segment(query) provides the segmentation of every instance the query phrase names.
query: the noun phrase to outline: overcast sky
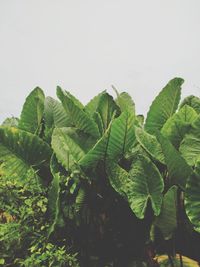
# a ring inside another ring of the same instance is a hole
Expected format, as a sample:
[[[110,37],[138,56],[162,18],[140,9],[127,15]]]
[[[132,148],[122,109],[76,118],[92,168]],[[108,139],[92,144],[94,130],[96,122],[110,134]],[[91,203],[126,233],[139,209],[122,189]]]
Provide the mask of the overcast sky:
[[[135,100],[138,113],[145,113],[153,99],[164,85],[173,77],[178,76],[185,78],[183,90],[183,95],[194,94],[200,96],[200,0],[73,0],[0,0],[0,121],[11,115],[19,116],[25,97],[34,87],[39,86],[44,90],[46,95],[55,96],[56,84],[70,91],[85,103],[96,94],[102,90],[107,89],[111,92],[111,84],[115,85],[119,91],[127,90]]]

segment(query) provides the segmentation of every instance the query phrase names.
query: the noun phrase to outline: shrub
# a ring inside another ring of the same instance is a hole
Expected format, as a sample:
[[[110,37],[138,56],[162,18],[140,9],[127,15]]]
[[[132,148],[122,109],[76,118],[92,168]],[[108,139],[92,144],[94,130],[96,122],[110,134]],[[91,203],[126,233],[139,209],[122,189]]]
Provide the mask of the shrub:
[[[117,95],[115,99],[105,91],[96,96],[85,106],[67,91],[57,88],[57,95],[60,102],[50,97],[45,97],[41,88],[35,88],[26,99],[20,118],[7,118],[0,128],[0,172],[1,230],[0,239],[1,247],[0,251],[1,263],[16,266],[78,266],[78,261],[81,267],[132,266],[160,266],[155,256],[165,252],[172,267],[177,251],[180,255],[180,264],[182,264],[182,252],[199,261],[199,252],[193,241],[199,242],[200,222],[200,114],[200,98],[190,95],[179,104],[183,79],[175,78],[168,83],[152,103],[145,121],[143,115],[136,115],[135,104],[127,92],[118,93],[115,89]],[[187,243],[183,244],[184,237],[188,239]]]

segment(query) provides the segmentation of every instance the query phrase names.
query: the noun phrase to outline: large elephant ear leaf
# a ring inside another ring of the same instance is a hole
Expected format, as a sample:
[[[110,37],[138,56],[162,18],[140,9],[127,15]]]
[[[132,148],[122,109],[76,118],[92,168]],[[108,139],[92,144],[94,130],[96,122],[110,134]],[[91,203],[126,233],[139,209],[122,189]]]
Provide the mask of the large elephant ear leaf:
[[[160,144],[155,136],[151,135],[140,128],[136,128],[135,132],[136,136],[136,138],[139,143],[145,150],[150,155],[155,159],[164,164],[165,162],[164,155]]]
[[[45,131],[45,136],[48,141],[52,140],[51,139],[51,136],[54,128],[56,127],[58,128],[67,127],[71,126],[71,121],[69,115],[68,117],[61,103],[51,97],[46,97],[44,107],[44,111]]]
[[[100,98],[99,101],[96,111],[100,116],[99,116],[101,119],[103,128],[103,132],[105,132],[109,125],[114,115],[119,113],[119,108],[113,99],[114,98],[107,93],[103,93]]]
[[[133,112],[133,115],[135,115],[135,104],[133,100],[130,95],[126,92],[119,93],[115,87],[113,86],[112,86],[117,95],[117,96],[116,100],[115,100],[117,104],[120,108],[121,112],[122,112],[128,109],[132,112]]]
[[[187,105],[191,107],[199,114],[200,114],[200,98],[192,95],[191,95],[187,97],[182,101],[182,102],[180,106],[181,109],[184,105]]]
[[[0,161],[2,162],[1,167],[1,175],[7,177],[11,177],[18,178],[24,180],[29,174],[31,175],[40,168],[39,166],[50,160],[51,154],[51,150],[49,146],[41,139],[37,136],[22,130],[11,127],[0,127]]]
[[[82,159],[80,159],[79,163],[82,167],[86,169],[97,164],[98,161],[105,161],[107,156],[107,151],[109,139],[110,134],[110,130],[112,122],[111,122],[109,126],[103,135],[96,143],[86,154]]]
[[[177,185],[181,186],[182,189],[185,189],[185,186],[188,178],[191,174],[192,170],[185,160],[181,155],[175,148],[168,139],[164,137],[160,134],[158,132],[157,137],[161,145],[168,171],[169,175],[169,184],[172,185]]]
[[[57,87],[57,95],[58,97],[61,101],[64,108],[66,112],[68,117],[70,117],[71,121],[73,126],[82,131],[89,134],[94,137],[97,138],[99,137],[99,132],[97,124],[94,121],[88,114],[75,103],[71,97],[67,94],[59,87]]]
[[[78,163],[85,155],[85,153],[78,136],[76,133],[72,133],[73,129],[67,128],[55,128],[53,132],[52,139],[52,147],[58,160],[62,165],[64,167],[68,170],[76,163]],[[82,139],[82,142],[84,145],[84,141],[87,142],[87,140]]]
[[[200,189],[200,162],[197,162],[195,170],[188,180],[186,187],[186,191],[185,198],[184,203],[185,201],[185,207],[186,213],[189,219],[193,225],[195,230],[200,233],[200,207],[199,202],[200,204],[200,193],[199,195]]]
[[[134,212],[138,218],[144,218],[145,213],[148,201],[150,201],[154,213],[157,217],[160,213],[162,202],[162,193],[164,188],[164,184],[163,179],[159,171],[153,162],[148,158],[140,155],[137,161],[133,163],[133,166],[130,171],[130,175],[133,182],[133,188],[130,194],[132,201],[131,207]]]
[[[192,127],[189,132],[190,133],[186,134],[183,140],[180,145],[179,151],[180,151],[182,155],[190,166],[194,166],[196,162],[200,156],[200,115],[198,115],[197,119],[193,122]]]
[[[18,128],[33,133],[37,133],[39,130],[43,116],[44,108],[44,103],[45,97],[43,91],[38,87],[36,87],[28,96],[25,101],[23,107],[18,125]]]
[[[133,113],[128,110],[126,110],[117,118],[113,121],[111,128],[107,150],[108,157],[111,159],[121,159],[128,150],[133,144],[135,140],[135,125],[136,119]]]
[[[83,166],[88,168],[90,166],[96,163],[101,160],[104,161],[107,159],[118,160],[123,156],[133,143],[135,139],[134,127],[134,123],[135,117],[127,111],[125,111],[117,118],[111,121],[106,131],[102,137],[94,146],[85,156],[79,163]]]
[[[154,225],[158,227],[163,235],[163,237],[167,240],[172,238],[174,232],[177,227],[177,189],[179,189],[175,186],[174,186],[170,188],[164,196],[160,215],[155,219]]]
[[[99,101],[103,93],[104,95],[105,91],[104,91],[100,93],[94,97],[88,102],[84,108],[85,113],[86,112],[92,117],[94,113],[95,113],[99,103]]]
[[[143,219],[144,217],[148,202],[149,200],[155,215],[158,216],[160,212],[162,201],[162,193],[164,188],[163,179],[157,168],[151,161],[151,160],[143,156],[139,156],[137,161],[134,164],[132,168],[129,173],[121,168],[119,165],[108,166],[108,175],[110,182],[112,186],[117,192],[128,200],[130,207],[134,213],[138,218]]]
[[[183,139],[185,134],[190,130],[191,125],[195,120],[198,116],[198,115],[195,110],[191,107],[187,105],[184,105],[181,109],[166,121],[161,130],[161,133],[170,140],[175,147],[178,148],[180,144]]]
[[[181,90],[181,85],[183,84],[184,80],[180,78],[174,78],[167,84],[153,102],[149,110],[145,124],[145,130],[151,134],[154,134],[156,131],[161,129],[166,121],[173,115],[177,108],[180,100]]]

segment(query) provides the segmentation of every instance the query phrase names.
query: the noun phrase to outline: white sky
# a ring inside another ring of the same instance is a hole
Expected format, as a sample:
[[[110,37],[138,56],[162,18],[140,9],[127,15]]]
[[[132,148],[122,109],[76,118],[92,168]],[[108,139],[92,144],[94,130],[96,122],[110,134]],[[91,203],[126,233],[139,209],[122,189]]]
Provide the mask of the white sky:
[[[138,113],[145,113],[153,99],[164,85],[172,78],[176,76],[184,77],[185,81],[183,95],[195,94],[200,96],[200,0],[70,0],[0,0],[0,121],[11,115],[19,116],[25,97],[34,87],[39,86],[44,90],[47,95],[55,96],[55,89],[57,85],[69,90],[85,103],[96,94],[102,90],[107,89],[111,92],[110,85],[114,84],[120,91],[127,90],[135,100]]]

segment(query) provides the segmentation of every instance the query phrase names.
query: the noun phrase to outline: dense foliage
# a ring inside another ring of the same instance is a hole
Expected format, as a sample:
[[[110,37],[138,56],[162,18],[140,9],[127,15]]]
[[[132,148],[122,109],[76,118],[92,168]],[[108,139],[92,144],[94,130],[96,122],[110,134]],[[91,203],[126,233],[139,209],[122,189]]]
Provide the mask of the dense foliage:
[[[152,103],[146,118],[136,114],[135,104],[127,92],[118,93],[116,89],[116,99],[104,91],[95,97],[85,106],[70,93],[57,87],[57,96],[60,101],[45,96],[41,88],[35,88],[26,99],[20,118],[7,118],[0,127],[0,266],[74,266],[89,267],[174,266],[198,266],[195,262],[186,258],[185,255],[200,262],[200,102],[200,98],[193,96],[186,97],[179,105],[183,79],[175,78],[166,85]]]

